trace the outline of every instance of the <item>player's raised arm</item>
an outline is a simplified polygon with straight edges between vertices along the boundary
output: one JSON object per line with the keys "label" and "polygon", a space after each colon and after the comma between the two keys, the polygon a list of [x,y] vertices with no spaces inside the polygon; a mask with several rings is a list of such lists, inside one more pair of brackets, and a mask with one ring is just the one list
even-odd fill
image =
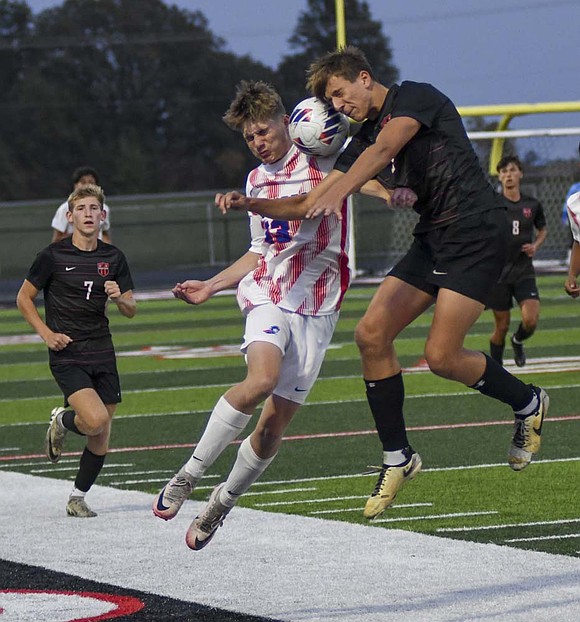
{"label": "player's raised arm", "polygon": [[358,191],[388,165],[399,152],[420,129],[420,123],[411,117],[397,117],[389,121],[379,133],[375,142],[367,147],[358,157],[348,171],[328,187],[323,188],[323,194],[307,212],[306,218],[314,218],[322,214],[338,213],[345,198]]}
{"label": "player's raised arm", "polygon": [[344,175],[339,170],[334,170],[314,188],[308,193],[275,199],[260,199],[246,196],[236,192],[232,192],[224,194],[217,194],[215,201],[222,213],[226,213],[229,209],[249,211],[264,216],[274,218],[278,220],[299,220],[303,219],[322,194],[325,188],[330,187],[332,180],[336,180]]}

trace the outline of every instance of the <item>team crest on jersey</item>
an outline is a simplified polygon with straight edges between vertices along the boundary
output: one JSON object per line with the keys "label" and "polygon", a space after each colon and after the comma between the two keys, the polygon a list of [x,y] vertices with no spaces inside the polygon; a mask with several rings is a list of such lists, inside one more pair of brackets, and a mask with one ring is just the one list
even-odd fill
{"label": "team crest on jersey", "polygon": [[528,207],[524,207],[523,210],[523,216],[528,219],[532,217],[532,209]]}
{"label": "team crest on jersey", "polygon": [[110,264],[107,262],[101,262],[97,263],[97,270],[99,275],[103,277],[105,277],[109,275],[109,268]]}

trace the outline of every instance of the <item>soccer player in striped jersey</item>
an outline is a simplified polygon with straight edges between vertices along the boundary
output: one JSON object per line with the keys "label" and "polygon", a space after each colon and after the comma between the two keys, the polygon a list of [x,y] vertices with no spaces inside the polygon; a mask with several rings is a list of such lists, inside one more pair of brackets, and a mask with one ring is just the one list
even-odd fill
{"label": "soccer player in striped jersey", "polygon": [[[154,499],[153,514],[166,520],[173,518],[207,469],[248,424],[256,408],[264,401],[256,428],[241,444],[235,463],[226,481],[215,488],[204,511],[194,520],[186,536],[187,545],[194,550],[202,549],[211,539],[217,528],[240,497],[274,460],[284,431],[310,391],[317,377],[336,324],[341,303],[350,279],[348,260],[348,219],[346,206],[343,202],[341,220],[334,215],[316,220],[288,219],[284,213],[280,219],[250,214],[251,245],[248,251],[230,266],[206,281],[190,280],[177,284],[173,291],[175,296],[191,304],[201,304],[219,291],[237,286],[238,303],[246,319],[242,351],[246,354],[247,376],[243,381],[227,390],[215,405],[204,432],[191,457]],[[337,157],[321,158],[305,155],[292,143],[288,131],[288,116],[278,93],[267,83],[242,81],[223,121],[231,128],[241,132],[250,152],[262,163],[247,177],[246,192],[251,197],[275,198],[310,192],[331,169]],[[215,203],[221,208],[225,195],[217,194]],[[379,194],[385,192],[377,185],[374,190]]]}
{"label": "soccer player in striped jersey", "polygon": [[[55,464],[60,459],[66,434],[70,432],[86,437],[86,444],[66,510],[69,516],[84,518],[97,516],[86,503],[85,497],[102,469],[108,449],[113,414],[121,398],[120,384],[106,310],[109,301],[113,302],[125,317],[132,318],[136,312],[136,304],[132,294],[133,282],[125,256],[119,249],[98,239],[100,224],[104,217],[104,195],[100,187],[93,185],[82,185],[69,196],[67,218],[73,229],[72,235],[48,246],[37,255],[17,295],[17,305],[23,316],[48,346],[50,370],[64,395],[64,407],[54,408],[45,440],[45,447],[48,459]],[[44,291],[45,321],[41,317],[34,302],[40,290]]]}

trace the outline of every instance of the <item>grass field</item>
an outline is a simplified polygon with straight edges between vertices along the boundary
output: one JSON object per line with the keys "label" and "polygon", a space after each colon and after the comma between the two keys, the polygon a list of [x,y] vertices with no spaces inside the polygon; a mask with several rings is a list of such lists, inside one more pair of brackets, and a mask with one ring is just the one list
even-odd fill
{"label": "grass field", "polygon": [[[398,341],[399,358],[406,369],[406,418],[411,442],[423,457],[424,471],[398,495],[397,503],[372,524],[378,528],[393,528],[580,557],[580,415],[578,405],[580,381],[580,328],[578,303],[564,296],[562,276],[541,277],[542,312],[540,328],[527,345],[528,366],[514,371],[526,382],[542,385],[551,395],[551,407],[538,460],[522,473],[514,473],[507,467],[506,456],[511,436],[512,415],[509,408],[457,384],[436,377],[420,366],[423,346],[431,318],[428,313],[405,331]],[[213,404],[228,386],[244,377],[245,365],[237,350],[244,325],[233,296],[219,296],[197,309],[174,299],[140,301],[138,315],[130,321],[111,310],[111,321],[124,394],[113,428],[112,449],[98,483],[112,487],[156,492],[191,453],[191,446],[200,435]],[[357,350],[353,342],[353,328],[366,307],[374,288],[352,287],[347,295],[341,317],[317,384],[289,429],[277,460],[240,502],[240,506],[363,524],[362,507],[377,477],[366,473],[368,465],[379,464],[382,454],[364,395]],[[46,347],[36,339],[14,308],[0,310],[0,469],[73,480],[83,439],[68,436],[65,457],[56,465],[49,465],[41,451],[50,410],[62,400],[48,369]],[[201,500],[228,471],[237,447],[230,446],[192,496]],[[468,347],[486,350],[492,326],[491,313],[485,312],[468,337]],[[512,320],[514,329],[519,316],[516,311]]]}

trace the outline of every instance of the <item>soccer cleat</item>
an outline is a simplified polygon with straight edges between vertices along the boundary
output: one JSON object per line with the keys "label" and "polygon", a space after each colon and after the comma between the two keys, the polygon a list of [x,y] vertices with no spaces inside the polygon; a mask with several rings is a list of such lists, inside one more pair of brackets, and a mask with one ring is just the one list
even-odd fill
{"label": "soccer cleat", "polygon": [[45,451],[48,458],[53,464],[59,461],[61,456],[64,440],[68,430],[62,425],[62,415],[67,409],[62,407],[57,407],[52,410],[49,426],[45,438]]}
{"label": "soccer cleat", "polygon": [[194,478],[182,467],[171,479],[156,497],[153,503],[153,512],[156,516],[165,520],[169,520],[175,517],[186,499],[188,498],[198,481]]}
{"label": "soccer cleat", "polygon": [[541,443],[541,435],[543,422],[549,407],[549,396],[544,390],[538,387],[532,387],[539,400],[538,410],[525,418],[516,418],[514,425],[514,432],[511,446],[508,453],[508,461],[509,465],[513,470],[520,471],[527,467],[530,463],[534,454],[539,451]]}
{"label": "soccer cleat", "polygon": [[80,518],[85,518],[96,517],[97,513],[90,509],[83,497],[76,497],[72,496],[74,497],[70,497],[66,507],[66,512],[68,516]]}
{"label": "soccer cleat", "polygon": [[515,340],[515,336],[512,334],[511,342],[514,354],[514,358],[515,364],[519,367],[525,366],[526,362],[526,357],[524,348],[523,344]]}
{"label": "soccer cleat", "polygon": [[225,483],[222,483],[215,488],[211,494],[205,508],[201,514],[197,516],[191,524],[186,534],[186,543],[189,548],[193,550],[200,550],[206,546],[211,540],[215,534],[218,528],[222,525],[225,518],[232,508],[224,506],[219,499],[220,493]]}
{"label": "soccer cleat", "polygon": [[421,469],[422,465],[422,461],[420,456],[417,452],[412,452],[410,459],[405,463],[399,466],[395,466],[383,465],[376,485],[374,491],[367,501],[363,513],[364,518],[374,519],[383,513],[393,502],[398,492],[407,481],[412,480]]}

